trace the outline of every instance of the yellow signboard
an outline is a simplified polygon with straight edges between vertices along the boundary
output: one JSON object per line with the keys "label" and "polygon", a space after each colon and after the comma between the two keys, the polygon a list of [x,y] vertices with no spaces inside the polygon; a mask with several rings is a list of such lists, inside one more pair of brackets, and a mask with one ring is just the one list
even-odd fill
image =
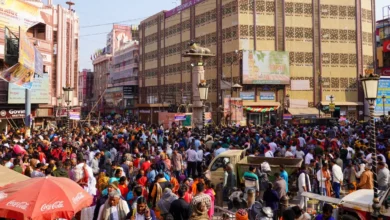
{"label": "yellow signboard", "polygon": [[333,103],[329,103],[329,109],[330,111],[334,111],[335,109],[335,104]]}

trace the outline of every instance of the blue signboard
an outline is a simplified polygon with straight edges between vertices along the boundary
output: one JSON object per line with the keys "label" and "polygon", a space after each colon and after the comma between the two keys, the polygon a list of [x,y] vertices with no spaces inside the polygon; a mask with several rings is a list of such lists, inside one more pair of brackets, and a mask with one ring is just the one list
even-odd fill
{"label": "blue signboard", "polygon": [[241,92],[240,94],[240,98],[243,100],[255,100],[255,92],[253,91],[249,91],[251,92]]}
{"label": "blue signboard", "polygon": [[375,108],[375,114],[378,115],[383,115],[383,101],[382,96],[385,95],[386,97],[384,105],[385,107],[385,114],[388,115],[388,111],[390,111],[390,78],[382,78],[379,80],[378,87],[378,91]]}
{"label": "blue signboard", "polygon": [[275,93],[273,92],[260,92],[260,100],[275,100]]}

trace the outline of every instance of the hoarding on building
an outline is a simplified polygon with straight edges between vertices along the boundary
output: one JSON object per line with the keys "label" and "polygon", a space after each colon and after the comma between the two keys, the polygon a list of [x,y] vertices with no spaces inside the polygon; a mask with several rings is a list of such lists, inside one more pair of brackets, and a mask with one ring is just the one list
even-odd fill
{"label": "hoarding on building", "polygon": [[165,12],[165,18],[167,18],[179,13],[184,10],[190,8],[192,6],[204,1],[205,0],[187,0],[187,1],[171,10]]}
{"label": "hoarding on building", "polygon": [[43,21],[40,15],[40,12],[38,7],[32,5],[20,0],[0,0],[0,29],[4,29],[5,26],[9,27],[13,31],[17,32],[20,27],[24,31],[38,23]]}
{"label": "hoarding on building", "polygon": [[[31,93],[31,103],[36,104],[46,104],[50,103],[50,94],[49,75],[47,74],[43,74],[42,77],[36,76],[32,84]],[[24,104],[25,102],[25,90],[24,88],[12,83],[9,83],[8,92],[8,104]]]}
{"label": "hoarding on building", "polygon": [[[375,108],[374,113],[377,115],[383,115],[383,107],[385,107],[385,114],[387,115],[390,110],[390,78],[381,78],[379,81],[378,86],[378,90]],[[382,96],[384,95],[386,96],[385,103],[383,103],[383,101]]]}
{"label": "hoarding on building", "polygon": [[243,84],[290,84],[289,52],[275,51],[265,51],[243,50]]}

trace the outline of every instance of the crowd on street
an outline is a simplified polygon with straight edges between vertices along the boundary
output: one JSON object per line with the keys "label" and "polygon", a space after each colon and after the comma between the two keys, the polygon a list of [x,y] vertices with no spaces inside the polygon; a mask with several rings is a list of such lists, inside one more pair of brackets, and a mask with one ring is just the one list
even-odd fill
{"label": "crowd on street", "polygon": [[[373,158],[377,157],[378,189],[384,190],[388,189],[390,174],[388,167],[390,160],[389,144],[384,126],[376,131],[376,149],[369,148],[369,127],[352,119],[348,124],[327,126],[270,125],[239,127],[207,127],[205,135],[200,130],[183,127],[173,124],[171,128],[155,125],[148,125],[119,119],[106,121],[98,125],[81,126],[68,131],[64,129],[48,129],[32,130],[31,137],[25,138],[22,130],[12,129],[1,133],[0,149],[1,165],[32,178],[51,176],[69,178],[76,182],[95,198],[90,219],[99,220],[146,219],[203,220],[212,219],[215,214],[218,193],[223,193],[222,200],[234,214],[236,219],[254,219],[259,215],[269,219],[312,219],[304,210],[304,202],[303,192],[311,192],[337,198],[359,189],[370,189],[374,188],[372,165]],[[289,174],[281,164],[278,172],[270,173],[266,167],[251,166],[239,179],[233,164],[228,163],[224,164],[225,177],[222,186],[218,187],[212,183],[207,174],[209,165],[216,156],[232,149],[245,149],[247,157],[275,157],[298,158],[303,160],[302,165],[296,173]],[[299,205],[284,209],[280,208],[283,201],[292,196],[295,190]],[[323,206],[323,213],[315,217],[319,220],[332,219],[332,206],[327,204]],[[259,204],[263,207],[260,211],[254,207]],[[77,218],[84,218],[81,214]]]}

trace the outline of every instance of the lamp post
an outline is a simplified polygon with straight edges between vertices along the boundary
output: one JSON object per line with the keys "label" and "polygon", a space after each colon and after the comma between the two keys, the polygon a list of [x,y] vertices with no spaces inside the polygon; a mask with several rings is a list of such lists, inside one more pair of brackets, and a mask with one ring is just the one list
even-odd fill
{"label": "lamp post", "polygon": [[383,111],[383,120],[385,117],[385,109],[386,97],[384,94],[382,97]]}
{"label": "lamp post", "polygon": [[372,156],[372,166],[374,181],[374,195],[372,207],[373,211],[371,215],[373,220],[378,218],[380,208],[378,191],[377,172],[377,167],[376,146],[375,123],[374,119],[374,115],[375,103],[377,96],[378,85],[380,77],[371,73],[370,75],[366,76],[361,76],[362,87],[363,87],[365,99],[366,99],[369,105],[370,115],[370,123],[371,127],[370,134],[370,147],[373,151]]}
{"label": "lamp post", "polygon": [[74,88],[67,86],[68,87],[63,87],[64,97],[65,101],[67,104],[67,118],[66,129],[67,133],[69,133],[70,119],[70,112],[69,108],[73,98],[73,92]]}
{"label": "lamp post", "polygon": [[281,118],[281,124],[283,124],[283,116],[285,112],[285,110],[288,111],[288,109],[290,106],[290,95],[288,94],[286,94],[283,101],[283,110]]}
{"label": "lamp post", "polygon": [[333,100],[334,99],[333,95],[329,95],[331,96],[329,97],[331,102],[330,102],[332,107],[329,106],[329,111],[331,114],[331,118],[333,118],[334,108],[334,107],[333,103],[334,105]]}
{"label": "lamp post", "polygon": [[[240,97],[239,93],[242,89],[242,86],[238,84],[234,84],[232,87],[232,91],[234,90],[236,93],[236,98],[239,98]],[[235,123],[237,123],[237,106],[234,106],[235,112]]]}
{"label": "lamp post", "polygon": [[208,98],[208,94],[209,86],[207,85],[205,80],[202,80],[198,86],[200,101],[202,101],[202,136],[205,137],[206,135],[205,118],[205,102]]}

